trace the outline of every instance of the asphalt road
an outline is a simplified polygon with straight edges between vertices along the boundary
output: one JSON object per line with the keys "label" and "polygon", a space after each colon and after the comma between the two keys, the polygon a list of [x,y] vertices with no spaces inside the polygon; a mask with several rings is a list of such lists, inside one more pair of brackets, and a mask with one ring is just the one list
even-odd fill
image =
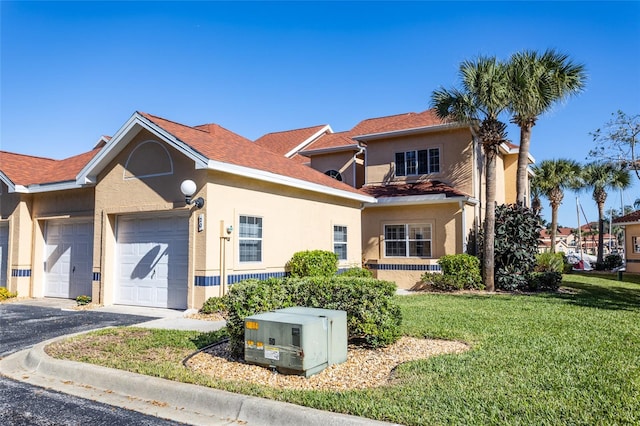
{"label": "asphalt road", "polygon": [[[66,426],[71,425],[178,425],[179,423],[92,401],[30,385],[0,376],[0,422],[3,426],[26,425]],[[21,350],[29,348],[38,343],[59,336],[111,326],[135,324],[153,319],[148,317],[101,312],[83,311],[65,311],[60,309],[16,303],[0,304],[0,358]]]}

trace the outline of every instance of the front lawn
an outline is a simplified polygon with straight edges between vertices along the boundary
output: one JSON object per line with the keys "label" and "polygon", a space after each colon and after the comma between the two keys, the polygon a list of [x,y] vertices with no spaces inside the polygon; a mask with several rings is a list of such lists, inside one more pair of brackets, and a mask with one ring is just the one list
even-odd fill
{"label": "front lawn", "polygon": [[223,383],[187,370],[181,366],[182,357],[214,337],[191,332],[173,332],[125,328],[96,332],[73,345],[75,359],[208,386],[305,405],[311,407],[411,425],[466,424],[640,424],[640,278],[624,275],[633,282],[617,282],[614,275],[589,275],[571,274],[564,276],[562,292],[554,294],[520,295],[498,294],[429,294],[397,297],[404,316],[403,333],[410,336],[460,340],[472,344],[472,350],[459,355],[445,355],[401,365],[396,371],[392,385],[366,390],[334,392],[284,390],[243,383]]}

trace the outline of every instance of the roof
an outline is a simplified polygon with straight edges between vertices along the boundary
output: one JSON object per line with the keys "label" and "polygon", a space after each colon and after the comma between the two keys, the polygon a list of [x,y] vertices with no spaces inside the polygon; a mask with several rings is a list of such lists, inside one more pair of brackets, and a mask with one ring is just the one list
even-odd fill
{"label": "roof", "polygon": [[300,152],[301,155],[307,155],[319,153],[325,151],[348,150],[359,150],[359,145],[350,136],[352,132],[340,132],[338,133],[329,133],[322,135]]}
{"label": "roof", "polygon": [[443,195],[447,198],[458,197],[469,197],[469,195],[450,186],[440,181],[435,180],[433,181],[425,181],[413,183],[398,184],[378,185],[365,186],[361,188],[362,191],[376,198],[397,197],[401,197],[427,195]]}
{"label": "roof", "polygon": [[412,112],[382,117],[367,119],[363,120],[351,129],[351,133],[358,135],[365,135],[369,134],[390,132],[394,131],[407,129],[441,125],[450,123],[446,120],[440,119],[436,114],[434,109],[430,109],[419,113]]}
{"label": "roof", "polygon": [[329,130],[327,125],[319,125],[310,127],[286,131],[269,133],[255,140],[256,144],[275,153],[285,156],[300,145],[311,138],[319,132],[324,131],[324,133]]}
{"label": "roof", "polygon": [[71,181],[75,181],[76,176],[79,172],[101,149],[99,146],[91,151],[61,160],[12,153],[4,151],[0,151],[0,171],[15,185],[24,186]]}
{"label": "roof", "polygon": [[640,210],[637,210],[633,212],[621,217],[614,219],[612,222],[616,224],[629,224],[640,223]]}

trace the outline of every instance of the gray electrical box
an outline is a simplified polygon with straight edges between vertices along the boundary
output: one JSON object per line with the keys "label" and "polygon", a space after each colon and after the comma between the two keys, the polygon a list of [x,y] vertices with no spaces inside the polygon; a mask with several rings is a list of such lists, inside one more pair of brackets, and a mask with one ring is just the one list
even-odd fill
{"label": "gray electrical box", "polygon": [[302,375],[308,377],[321,371],[328,366],[346,361],[347,357],[347,339],[346,312],[314,308],[294,307],[245,317],[245,361],[255,364],[274,367],[281,373]]}

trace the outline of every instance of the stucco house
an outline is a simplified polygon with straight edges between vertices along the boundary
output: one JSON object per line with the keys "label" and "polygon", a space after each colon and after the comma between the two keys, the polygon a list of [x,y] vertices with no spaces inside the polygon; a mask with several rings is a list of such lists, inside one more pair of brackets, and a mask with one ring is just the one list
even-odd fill
{"label": "stucco house", "polygon": [[216,124],[189,126],[137,111],[111,138],[103,137],[91,151],[63,160],[55,160],[0,151],[0,284],[23,296],[72,298],[89,294],[97,303],[134,305],[180,309],[201,307],[207,298],[223,294],[227,286],[246,278],[264,278],[283,275],[285,264],[296,251],[311,249],[337,250],[342,268],[361,264],[361,210],[365,204],[376,203],[374,197],[285,156],[273,152]]}
{"label": "stucco house", "polygon": [[614,219],[613,224],[624,227],[624,238],[625,244],[624,251],[626,266],[626,271],[636,273],[640,273],[640,209],[624,216]]}
{"label": "stucco house", "polygon": [[[418,283],[423,272],[439,270],[438,259],[443,255],[475,251],[475,247],[469,247],[470,237],[477,232],[481,224],[484,207],[483,153],[479,141],[465,124],[441,121],[432,109],[418,113],[414,112],[364,120],[348,131],[334,133],[329,125],[323,125],[268,134],[256,140],[257,144],[289,157],[307,157],[310,167],[361,190],[377,200],[365,203],[362,215],[362,261],[378,278],[395,281],[400,288],[410,288]],[[497,164],[497,204],[515,202],[518,147],[505,142],[500,148]]]}

